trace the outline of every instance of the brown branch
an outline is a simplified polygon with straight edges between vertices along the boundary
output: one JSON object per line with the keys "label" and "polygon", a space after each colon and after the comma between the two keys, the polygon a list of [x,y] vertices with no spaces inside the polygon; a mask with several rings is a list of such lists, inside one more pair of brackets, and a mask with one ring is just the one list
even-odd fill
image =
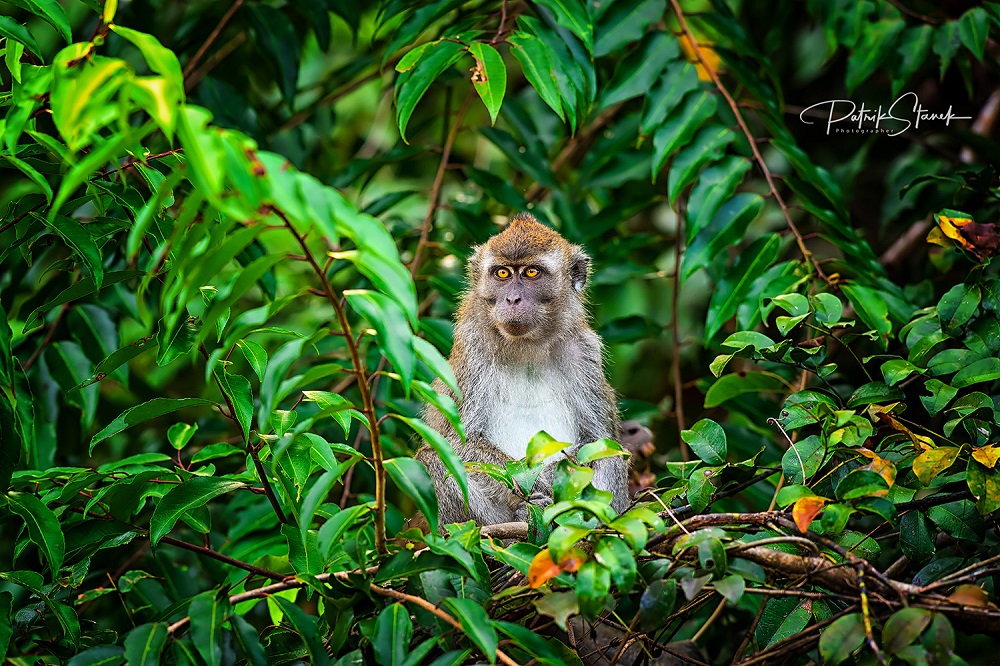
{"label": "brown branch", "polygon": [[298,232],[287,217],[280,209],[270,208],[282,221],[301,247],[306,258],[320,282],[328,301],[335,311],[350,356],[362,402],[362,410],[368,421],[368,427],[372,449],[372,461],[375,471],[375,500],[376,504],[374,525],[376,551],[380,554],[387,554],[385,523],[385,493],[386,475],[383,463],[383,455],[373,397],[364,365],[345,310],[344,304],[334,290],[323,269],[317,262],[308,248],[305,237]]}
{"label": "brown branch", "polygon": [[243,570],[255,575],[278,581],[284,581],[288,576],[253,565],[230,557],[212,549],[196,545],[167,536],[162,536],[160,541],[216,560]]}
{"label": "brown branch", "polygon": [[688,25],[678,0],[670,0],[670,4],[682,30],[688,40],[692,51],[726,101],[735,117],[740,128],[747,140],[755,160],[764,176],[772,195],[779,207],[789,229],[795,237],[800,251],[805,259],[811,263],[820,278],[830,285],[830,280],[821,269],[813,254],[807,247],[803,237],[791,217],[789,209],[774,181],[773,177],[758,148],[756,139],[749,129],[738,105],[722,82],[714,68],[709,64]]}
{"label": "brown branch", "polygon": [[428,209],[420,229],[420,237],[410,264],[410,270],[411,276],[416,277],[419,267],[422,249],[426,246],[430,230],[433,225],[434,216],[438,208],[443,180],[457,134],[474,95],[474,91],[470,90],[458,112],[444,142],[440,162],[431,188]]}
{"label": "brown branch", "polygon": [[674,276],[672,288],[672,315],[671,319],[672,339],[672,356],[671,360],[674,395],[674,413],[677,424],[679,445],[682,461],[686,462],[691,459],[691,452],[680,433],[686,428],[683,401],[683,387],[680,356],[681,352],[679,305],[680,301],[681,279],[681,264],[684,251],[686,206],[684,211],[677,211],[674,256]]}
{"label": "brown branch", "polygon": [[43,351],[51,342],[55,332],[59,326],[66,314],[72,306],[72,302],[68,302],[63,304],[56,318],[51,325],[45,337],[23,366],[23,371],[27,373],[40,356]]}
{"label": "brown branch", "polygon": [[245,31],[237,34],[216,51],[208,60],[188,77],[185,78],[185,92],[190,91],[209,72],[241,46],[249,39]]}
{"label": "brown branch", "polygon": [[[411,595],[389,588],[381,587],[372,583],[370,586],[371,591],[382,596],[413,604],[434,615],[462,633],[465,633],[460,623],[453,617],[435,606],[425,599]],[[517,663],[498,648],[496,654],[499,661],[508,666],[518,666]]]}
{"label": "brown branch", "polygon": [[276,133],[280,133],[296,127],[304,122],[321,107],[331,105],[343,97],[355,91],[365,84],[380,77],[383,73],[379,70],[375,70],[358,79],[357,79],[342,87],[334,90],[317,101],[309,107],[297,113],[278,127]]}
{"label": "brown branch", "polygon": [[[186,80],[205,53],[215,41],[221,32],[235,13],[243,4],[245,0],[235,0],[211,32],[206,40],[187,64],[183,72],[183,76]],[[189,86],[185,86],[187,91]]]}

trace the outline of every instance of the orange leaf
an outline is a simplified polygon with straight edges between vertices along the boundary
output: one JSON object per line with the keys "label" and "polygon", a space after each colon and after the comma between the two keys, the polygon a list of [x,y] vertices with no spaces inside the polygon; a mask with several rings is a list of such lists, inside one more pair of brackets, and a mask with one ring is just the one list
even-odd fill
{"label": "orange leaf", "polygon": [[531,588],[537,588],[546,583],[546,582],[560,573],[560,568],[552,559],[550,551],[547,548],[540,551],[533,559],[529,567],[528,576],[529,584]]}
{"label": "orange leaf", "polygon": [[795,503],[792,512],[793,520],[801,532],[805,533],[813,519],[819,514],[827,500],[824,498],[813,496],[799,498]]}
{"label": "orange leaf", "polygon": [[989,606],[987,593],[977,585],[969,584],[965,584],[957,587],[955,591],[949,596],[949,600],[962,605],[979,606]]}
{"label": "orange leaf", "polygon": [[578,570],[587,557],[580,549],[572,548],[565,553],[558,563],[553,560],[550,552],[547,548],[540,551],[533,559],[529,567],[528,580],[531,588],[537,588],[543,585],[551,579],[563,572],[574,572]]}
{"label": "orange leaf", "polygon": [[1000,446],[995,444],[991,444],[973,450],[971,455],[976,461],[991,469],[995,467],[1000,457]]}

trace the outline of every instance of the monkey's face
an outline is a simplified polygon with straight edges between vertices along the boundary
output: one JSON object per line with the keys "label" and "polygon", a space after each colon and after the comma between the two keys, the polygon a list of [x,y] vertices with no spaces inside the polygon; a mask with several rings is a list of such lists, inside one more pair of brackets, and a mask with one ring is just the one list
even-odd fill
{"label": "monkey's face", "polygon": [[507,229],[476,249],[469,262],[469,277],[473,288],[471,296],[485,308],[474,307],[481,315],[485,314],[506,340],[522,339],[531,340],[557,336],[583,316],[583,292],[589,272],[590,260],[580,247],[571,245],[555,231],[539,223],[531,215],[523,214],[513,218]]}
{"label": "monkey's face", "polygon": [[551,306],[561,291],[558,278],[546,264],[553,263],[540,261],[528,264],[499,263],[488,266],[488,275],[484,281],[486,302],[491,306],[492,318],[503,335],[508,338],[530,337],[533,333],[544,333],[552,319]]}

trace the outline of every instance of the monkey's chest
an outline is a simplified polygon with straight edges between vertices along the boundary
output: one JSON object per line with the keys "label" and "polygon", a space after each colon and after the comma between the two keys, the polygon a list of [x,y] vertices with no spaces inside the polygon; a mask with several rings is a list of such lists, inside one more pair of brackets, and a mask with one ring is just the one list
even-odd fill
{"label": "monkey's chest", "polygon": [[511,372],[497,387],[498,394],[494,409],[487,419],[487,439],[495,446],[516,460],[525,457],[529,440],[540,431],[545,431],[557,440],[574,444],[578,437],[578,428],[571,396],[567,390],[568,384],[564,379],[548,372]]}

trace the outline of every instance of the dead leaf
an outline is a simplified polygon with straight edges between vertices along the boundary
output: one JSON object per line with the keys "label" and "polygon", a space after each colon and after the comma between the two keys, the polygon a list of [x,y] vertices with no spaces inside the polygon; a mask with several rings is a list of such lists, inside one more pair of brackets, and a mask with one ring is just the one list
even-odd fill
{"label": "dead leaf", "polygon": [[977,585],[971,584],[964,584],[957,587],[955,591],[949,596],[949,600],[953,601],[954,603],[971,606],[990,606],[987,593]]}
{"label": "dead leaf", "polygon": [[[864,456],[872,460],[870,464],[861,469],[867,469],[880,475],[886,482],[890,489],[893,486],[897,473],[895,466],[889,461],[880,457],[875,452],[863,448],[858,451]],[[875,496],[887,496],[888,490],[875,493]]]}

